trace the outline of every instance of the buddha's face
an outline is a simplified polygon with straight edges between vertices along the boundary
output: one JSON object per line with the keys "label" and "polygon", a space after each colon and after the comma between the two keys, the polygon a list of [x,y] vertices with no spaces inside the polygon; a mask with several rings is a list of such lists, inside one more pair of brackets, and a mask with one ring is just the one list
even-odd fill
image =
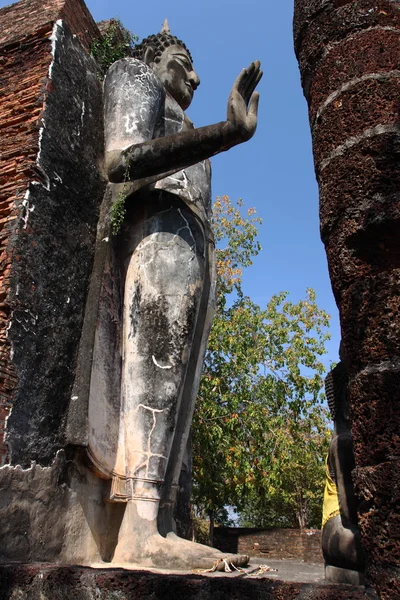
{"label": "buddha's face", "polygon": [[151,64],[152,69],[159,78],[168,92],[173,97],[184,111],[191,103],[194,93],[201,81],[194,70],[192,63],[187,51],[181,45],[173,45],[166,48],[162,54],[159,62]]}

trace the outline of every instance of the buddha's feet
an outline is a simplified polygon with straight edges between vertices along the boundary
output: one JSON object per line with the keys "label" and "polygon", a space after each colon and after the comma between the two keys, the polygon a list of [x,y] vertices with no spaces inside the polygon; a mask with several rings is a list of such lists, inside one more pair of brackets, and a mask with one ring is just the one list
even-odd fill
{"label": "buddha's feet", "polygon": [[173,532],[167,533],[166,539],[174,544],[181,549],[182,553],[186,551],[190,552],[194,552],[196,551],[205,558],[210,557],[215,560],[228,557],[234,561],[235,566],[240,567],[246,566],[249,561],[249,557],[246,555],[225,554],[213,547],[190,541],[179,537]]}
{"label": "buddha's feet", "polygon": [[144,538],[133,534],[132,536],[121,538],[118,543],[112,562],[114,566],[131,567],[149,567],[173,570],[213,569],[223,571],[229,566],[233,569],[232,564],[236,568],[246,567],[249,561],[249,557],[245,555],[227,555],[213,548],[182,539],[175,535],[164,538],[157,533]]}
{"label": "buddha's feet", "polygon": [[218,550],[180,538],[172,533],[163,538],[158,532],[157,525],[157,514],[158,504],[151,502],[134,500],[127,503],[122,523],[119,532],[118,541],[112,561],[113,565],[127,568],[148,567],[176,570],[212,569],[217,561],[218,563],[216,570],[224,570],[229,565],[233,565],[238,568],[246,566],[249,560],[249,556],[225,555]]}
{"label": "buddha's feet", "polygon": [[[242,568],[247,566],[249,562],[249,555],[227,554],[222,552],[215,548],[180,538],[175,533],[171,532],[166,537],[166,539],[174,544],[182,552],[187,552],[194,556],[195,555],[200,556],[202,561],[206,566],[192,568],[212,568],[215,562],[219,561],[216,570],[220,571],[224,571],[227,567],[232,565],[236,568]],[[209,565],[211,559],[213,561],[213,565]]]}

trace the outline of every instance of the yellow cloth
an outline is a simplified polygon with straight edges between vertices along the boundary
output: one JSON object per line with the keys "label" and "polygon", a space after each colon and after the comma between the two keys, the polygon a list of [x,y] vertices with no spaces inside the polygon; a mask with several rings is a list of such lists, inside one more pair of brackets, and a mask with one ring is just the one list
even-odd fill
{"label": "yellow cloth", "polygon": [[330,473],[328,465],[328,459],[327,457],[326,466],[326,482],[324,494],[322,526],[323,527],[329,519],[340,514],[339,501],[337,486],[332,479]]}

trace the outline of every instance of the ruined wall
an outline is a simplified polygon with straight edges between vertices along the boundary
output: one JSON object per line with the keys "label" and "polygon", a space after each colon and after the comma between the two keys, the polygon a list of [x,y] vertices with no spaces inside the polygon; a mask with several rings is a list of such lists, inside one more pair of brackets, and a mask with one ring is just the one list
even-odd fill
{"label": "ruined wall", "polygon": [[[10,355],[10,347],[7,335],[11,315],[10,298],[10,271],[13,254],[10,245],[10,238],[21,210],[28,183],[34,176],[33,170],[38,152],[39,140],[40,116],[43,109],[46,77],[51,59],[50,55],[49,40],[52,31],[51,12],[33,13],[33,2],[23,2],[0,10],[1,31],[0,36],[1,51],[0,70],[1,87],[0,104],[2,147],[0,169],[0,236],[1,251],[0,270],[1,285],[0,298],[0,381],[1,385],[0,398],[0,464],[6,460],[6,447],[3,440],[6,419],[9,414],[16,384],[15,370]],[[27,23],[30,18],[32,26],[28,32]]]}
{"label": "ruined wall", "polygon": [[354,475],[357,492],[361,497],[360,522],[363,543],[367,553],[367,576],[384,599],[400,598],[400,523],[399,519],[400,413],[400,132],[399,118],[400,76],[400,3],[394,0],[295,0],[295,47],[301,70],[303,89],[308,102],[316,173],[319,185],[321,234],[326,250],[333,291],[339,309],[346,361],[349,367],[351,414],[357,469]]}
{"label": "ruined wall", "polygon": [[[1,84],[0,105],[2,144],[2,158],[0,168],[0,385],[0,464],[9,461],[27,466],[33,459],[48,465],[63,442],[62,424],[71,392],[88,282],[91,268],[98,211],[104,188],[100,172],[103,149],[102,94],[95,63],[87,52],[89,45],[100,33],[82,0],[22,0],[17,3],[0,10],[0,76]],[[7,445],[2,440],[10,408],[13,412],[7,423]]]}
{"label": "ruined wall", "polygon": [[102,85],[95,62],[88,51],[91,42],[100,35],[82,0],[23,0],[0,11],[0,51],[2,158],[0,170],[1,280],[0,374],[1,381],[0,436],[7,416],[6,439],[0,447],[3,465],[0,469],[0,561],[82,561],[108,559],[116,541],[109,532],[108,506],[103,502],[106,484],[93,475],[66,446],[65,423],[75,377],[78,351],[93,260],[98,215],[106,184],[102,172],[104,147]]}
{"label": "ruined wall", "polygon": [[234,528],[216,527],[214,531],[214,546],[224,552],[244,554],[255,557],[264,557],[266,561],[270,559],[294,559],[310,563],[323,563],[321,544],[321,530],[282,529],[278,528],[263,529],[251,528]]}

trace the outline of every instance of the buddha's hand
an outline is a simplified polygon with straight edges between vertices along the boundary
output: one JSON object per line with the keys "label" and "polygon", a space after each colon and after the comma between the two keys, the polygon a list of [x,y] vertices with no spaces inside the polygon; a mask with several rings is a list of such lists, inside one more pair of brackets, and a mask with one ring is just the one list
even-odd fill
{"label": "buddha's hand", "polygon": [[231,127],[233,137],[237,140],[236,143],[244,142],[250,139],[254,134],[256,129],[259,98],[259,93],[254,91],[263,74],[260,68],[260,62],[256,61],[251,63],[247,69],[243,69],[236,80],[232,88],[228,101],[227,120]]}

